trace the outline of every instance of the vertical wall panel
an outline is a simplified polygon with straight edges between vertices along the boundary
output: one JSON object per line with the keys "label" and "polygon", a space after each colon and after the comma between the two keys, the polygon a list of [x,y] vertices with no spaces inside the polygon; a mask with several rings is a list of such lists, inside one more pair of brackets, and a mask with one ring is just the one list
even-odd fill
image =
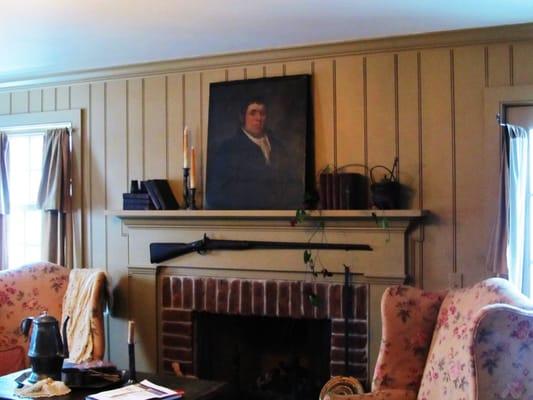
{"label": "vertical wall panel", "polygon": [[254,66],[250,66],[246,67],[246,78],[248,79],[261,78],[264,76],[264,70],[262,65],[252,65]]}
{"label": "vertical wall panel", "polygon": [[168,169],[167,173],[173,192],[181,206],[183,206],[183,132],[184,129],[183,104],[184,95],[183,90],[183,74],[172,74],[167,77],[167,110],[168,132],[168,142],[169,152]]}
{"label": "vertical wall panel", "polygon": [[487,232],[479,227],[479,221],[484,199],[480,194],[483,190],[482,164],[484,148],[483,137],[483,125],[478,122],[483,120],[484,58],[484,47],[470,47],[454,49],[455,81],[455,115],[456,137],[456,172],[457,194],[457,243],[469,244],[462,246],[457,246],[457,260],[458,272],[463,274],[465,284],[469,285],[476,282],[484,273],[484,256],[486,252]]}
{"label": "vertical wall panel", "polygon": [[0,115],[5,114],[9,114],[11,110],[11,93],[0,93]]}
{"label": "vertical wall panel", "polygon": [[[106,160],[106,207],[110,209],[121,209],[121,203],[122,193],[128,190],[127,174],[127,84],[125,80],[107,82],[106,87],[106,122],[105,126]],[[111,327],[108,332],[109,340],[114,343],[119,343],[124,337],[125,319],[128,315],[128,288],[127,281],[122,277],[127,276],[127,266],[124,262],[128,255],[127,240],[122,234],[122,223],[114,217],[107,217],[107,248],[112,250],[107,253],[108,272],[111,276],[112,282],[116,282],[115,300],[117,304],[115,311],[122,319],[118,318],[110,321]],[[127,363],[127,355],[123,348],[116,346],[112,350],[112,358],[116,364],[124,365]],[[143,340],[141,336],[138,340]]]}
{"label": "vertical wall panel", "polygon": [[201,156],[200,160],[203,161],[198,165],[202,166],[202,182],[206,182],[205,177],[207,158],[207,148],[209,116],[209,104],[210,84],[213,82],[223,82],[225,79],[225,70],[213,70],[202,73],[202,129],[201,136],[203,145],[199,153]]}
{"label": "vertical wall panel", "polygon": [[90,98],[90,126],[91,128],[89,146],[90,146],[91,168],[89,172],[91,184],[91,200],[90,204],[91,212],[91,245],[92,265],[95,267],[102,267],[107,266],[107,257],[106,230],[104,212],[106,208],[105,200],[106,196],[106,159],[105,126],[106,115],[105,104],[105,87],[104,83],[96,83],[91,85]]}
{"label": "vertical wall panel", "polygon": [[164,77],[153,77],[144,79],[144,97],[143,101],[144,111],[144,145],[145,177],[148,179],[161,178],[166,178],[167,168],[167,142],[166,119],[166,86]]}
{"label": "vertical wall panel", "polygon": [[267,78],[268,77],[283,76],[283,64],[279,63],[275,63],[277,64],[267,64],[264,66]]}
{"label": "vertical wall panel", "polygon": [[518,85],[533,84],[533,43],[527,42],[522,42],[514,45],[513,48],[513,63],[514,81],[514,85]]}
{"label": "vertical wall panel", "polygon": [[42,99],[42,105],[43,111],[54,111],[56,108],[56,92],[55,88],[45,88],[44,90],[43,88]]}
{"label": "vertical wall panel", "polygon": [[128,156],[128,180],[141,180],[145,179],[144,162],[145,157],[144,152],[144,126],[143,117],[144,113],[143,104],[143,79],[132,79],[127,81],[127,96],[128,136],[128,146],[127,150]]}
{"label": "vertical wall panel", "polygon": [[[367,56],[367,86],[368,96],[367,100],[368,158],[369,168],[380,164],[391,169],[396,155],[395,134],[395,113],[394,58],[393,54],[379,54]],[[375,170],[374,176],[379,179],[387,172],[380,168]]]}
{"label": "vertical wall panel", "polygon": [[[407,194],[406,199],[407,207],[415,209],[423,207],[421,192],[422,187],[421,174],[421,137],[419,103],[419,82],[418,53],[413,51],[399,53],[397,58],[398,78],[398,134],[399,138],[398,145],[400,182],[405,185]],[[411,243],[412,249],[408,265],[412,266],[413,270],[408,272],[416,283],[423,281],[423,266],[422,262],[423,240],[423,226],[418,226]]]}
{"label": "vertical wall panel", "polygon": [[81,212],[81,230],[83,237],[82,244],[82,264],[87,267],[92,267],[90,260],[89,253],[91,236],[89,220],[90,220],[90,181],[86,172],[91,170],[91,156],[89,143],[90,127],[88,119],[88,115],[90,108],[90,84],[82,84],[71,86],[71,105],[72,109],[82,109],[81,130],[81,135],[73,135],[73,142],[74,154],[75,160],[73,165],[80,169],[75,175],[81,174],[80,181],[77,186],[78,190],[75,190],[73,195],[75,204],[80,204]]}
{"label": "vertical wall panel", "polygon": [[38,89],[34,89],[30,91],[29,100],[30,104],[29,105],[29,111],[32,112],[38,112],[42,111],[42,90]]}
{"label": "vertical wall panel", "polygon": [[333,77],[333,60],[327,59],[315,61],[313,69],[314,73],[312,85],[313,87],[312,93],[313,99],[314,127],[315,163],[315,171],[319,171],[328,164],[336,165],[335,154],[334,108]]}
{"label": "vertical wall panel", "polygon": [[202,150],[204,145],[202,139],[203,126],[207,122],[202,120],[202,83],[201,85],[202,75],[198,72],[193,73],[189,73],[185,75],[185,112],[184,116],[185,124],[191,128],[191,146],[195,146],[196,158],[196,203],[197,207],[201,207],[203,203],[203,189]]}
{"label": "vertical wall panel", "polygon": [[29,110],[29,103],[28,92],[26,91],[17,91],[19,92],[14,92],[12,95],[11,113],[13,114],[22,113],[27,113]]}
{"label": "vertical wall panel", "polygon": [[70,93],[69,86],[61,86],[56,89],[56,99],[57,103],[56,106],[56,110],[65,110],[70,108]]}
{"label": "vertical wall panel", "polygon": [[399,148],[400,172],[400,182],[409,187],[411,191],[409,198],[409,208],[420,208],[420,157],[419,146],[420,144],[418,94],[419,90],[417,52],[405,52],[398,55],[398,116]]}
{"label": "vertical wall panel", "polygon": [[284,75],[310,74],[312,74],[312,61],[291,61],[283,64]]}
{"label": "vertical wall panel", "polygon": [[444,285],[448,282],[448,274],[453,271],[453,250],[452,202],[452,155],[451,106],[450,55],[448,49],[428,50],[422,52],[421,65],[423,160],[423,185],[424,208],[430,210],[435,217],[428,220],[425,228],[424,255],[423,266],[433,265],[424,271],[424,287],[429,289]]}
{"label": "vertical wall panel", "polygon": [[126,138],[127,118],[127,107],[126,80],[108,82],[106,86],[106,115],[114,117],[106,119],[106,163],[107,167],[106,176],[106,204],[109,209],[120,209],[122,206],[122,193],[127,192],[129,188],[127,179],[128,175],[127,166],[127,142]]}
{"label": "vertical wall panel", "polygon": [[237,80],[241,80],[245,78],[245,71],[243,67],[236,67],[234,68],[229,68],[225,71],[227,71],[227,80],[230,81]]}
{"label": "vertical wall panel", "polygon": [[[336,107],[337,129],[337,163],[338,167],[351,163],[364,164],[365,160],[364,149],[364,112],[363,65],[361,56],[350,56],[336,59]],[[350,171],[366,174],[364,168],[356,167],[350,167]]]}
{"label": "vertical wall panel", "polygon": [[502,86],[506,86],[510,85],[510,59],[509,44],[493,44],[488,46],[487,50],[488,66],[488,87]]}

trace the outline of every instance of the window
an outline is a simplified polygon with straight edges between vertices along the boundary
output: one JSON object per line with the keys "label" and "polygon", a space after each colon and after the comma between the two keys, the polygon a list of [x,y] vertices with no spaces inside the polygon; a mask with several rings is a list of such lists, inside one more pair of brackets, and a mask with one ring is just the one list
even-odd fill
{"label": "window", "polygon": [[9,135],[9,182],[11,211],[7,218],[8,256],[9,268],[41,260],[41,234],[42,212],[36,207],[37,195],[42,172],[42,151],[44,132],[35,133],[18,133]]}

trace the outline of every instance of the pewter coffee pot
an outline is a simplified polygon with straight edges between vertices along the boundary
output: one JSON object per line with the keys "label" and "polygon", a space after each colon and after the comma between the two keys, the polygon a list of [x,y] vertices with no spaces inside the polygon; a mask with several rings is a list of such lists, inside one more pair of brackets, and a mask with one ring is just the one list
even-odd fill
{"label": "pewter coffee pot", "polygon": [[32,383],[49,377],[55,380],[60,380],[63,360],[68,357],[68,346],[66,328],[69,317],[65,319],[62,329],[63,333],[63,341],[61,338],[58,320],[44,311],[39,317],[28,317],[21,322],[21,331],[27,337],[29,333],[31,325],[33,324],[28,350],[28,355],[32,369],[32,372],[28,380]]}

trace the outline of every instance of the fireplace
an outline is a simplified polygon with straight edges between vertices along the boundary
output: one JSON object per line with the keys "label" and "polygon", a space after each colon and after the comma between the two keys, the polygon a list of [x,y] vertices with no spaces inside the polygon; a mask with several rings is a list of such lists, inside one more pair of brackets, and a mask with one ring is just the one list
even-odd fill
{"label": "fireplace", "polygon": [[[305,356],[310,349],[304,345],[295,355],[290,353],[279,338],[265,345],[271,351],[265,355],[260,370],[253,372],[258,378],[275,370],[277,365],[293,365],[305,366],[308,373],[320,381],[334,375],[349,374],[366,383],[368,376],[368,288],[366,284],[356,284],[350,290],[348,333],[349,364],[347,373],[345,369],[345,322],[343,316],[343,285],[339,283],[318,283],[294,280],[223,278],[178,275],[172,267],[163,268],[158,280],[160,289],[158,318],[160,351],[160,370],[173,372],[172,363],[178,362],[185,373],[199,376],[203,378],[235,380],[236,374],[246,375],[243,371],[235,370],[233,377],[226,371],[216,371],[224,361],[214,360],[206,363],[205,346],[217,345],[215,337],[201,333],[201,329],[220,330],[220,335],[247,334],[257,326],[261,326],[263,330],[293,330],[296,336],[301,335],[316,346],[320,354],[312,358]],[[235,356],[234,365],[242,365],[243,359],[238,361],[240,350],[212,353],[218,358]],[[311,292],[316,293],[320,299],[319,305],[312,305],[307,296]],[[241,340],[239,344],[249,352],[254,342]],[[303,333],[306,329],[321,332],[309,338]],[[234,331],[237,325],[241,326],[242,332]],[[251,360],[253,364],[261,363],[257,360]],[[285,340],[295,340],[289,335]],[[234,342],[233,347],[240,347]],[[265,351],[258,348],[257,352]]]}
{"label": "fireplace", "polygon": [[249,316],[195,312],[193,316],[193,326],[195,349],[195,364],[198,378],[228,382],[232,393],[231,398],[247,400],[259,399],[264,400],[318,398],[321,388],[329,378],[329,366],[331,323],[328,319],[285,318],[262,316]]}

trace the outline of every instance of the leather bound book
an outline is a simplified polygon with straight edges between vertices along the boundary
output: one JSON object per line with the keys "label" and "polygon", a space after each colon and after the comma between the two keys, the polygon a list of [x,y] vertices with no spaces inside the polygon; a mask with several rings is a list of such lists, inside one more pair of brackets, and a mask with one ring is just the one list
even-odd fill
{"label": "leather bound book", "polygon": [[179,209],[179,204],[173,194],[167,179],[152,179],[144,181],[147,190],[149,194],[157,209],[164,210],[172,210]]}
{"label": "leather bound book", "polygon": [[340,207],[339,201],[340,202],[339,196],[340,198],[339,185],[339,174],[335,172],[331,174],[331,183],[332,181],[331,190],[331,199],[332,197],[331,209],[339,209]]}
{"label": "leather bound book", "polygon": [[327,181],[327,177],[328,173],[322,172],[319,177],[319,191],[321,208],[324,209],[328,209],[329,207],[328,200]]}
{"label": "leather bound book", "polygon": [[339,176],[339,182],[340,202],[342,205],[342,209],[367,209],[367,182],[365,176],[357,173],[341,173]]}

